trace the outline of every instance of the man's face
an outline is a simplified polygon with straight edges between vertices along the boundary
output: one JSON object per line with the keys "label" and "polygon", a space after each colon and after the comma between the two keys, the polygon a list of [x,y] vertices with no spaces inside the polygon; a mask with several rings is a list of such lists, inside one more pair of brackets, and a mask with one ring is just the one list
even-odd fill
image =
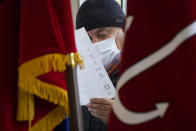
{"label": "man's face", "polygon": [[93,43],[94,43],[108,39],[114,37],[116,37],[116,42],[118,49],[120,49],[121,51],[122,47],[124,38],[123,32],[121,28],[113,27],[106,27],[104,28],[98,28],[88,31],[88,34],[92,42]]}

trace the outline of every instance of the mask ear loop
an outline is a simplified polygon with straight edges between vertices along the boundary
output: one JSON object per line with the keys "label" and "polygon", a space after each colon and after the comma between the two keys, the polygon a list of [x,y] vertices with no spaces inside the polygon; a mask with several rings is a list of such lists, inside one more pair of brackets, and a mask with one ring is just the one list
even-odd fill
{"label": "mask ear loop", "polygon": [[119,50],[116,42],[116,38],[119,31],[119,29],[117,29],[117,33],[116,31],[114,38],[116,44],[116,48]]}
{"label": "mask ear loop", "polygon": [[119,29],[117,29],[117,33],[116,31],[114,38],[116,39],[116,37],[119,31]]}

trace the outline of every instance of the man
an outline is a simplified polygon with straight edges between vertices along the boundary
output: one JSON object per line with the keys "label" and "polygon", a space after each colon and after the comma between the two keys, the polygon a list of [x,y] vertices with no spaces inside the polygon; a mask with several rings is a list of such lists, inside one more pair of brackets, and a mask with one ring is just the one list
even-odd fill
{"label": "man", "polygon": [[[78,12],[76,22],[76,27],[77,29],[85,27],[92,42],[98,51],[98,55],[100,55],[103,64],[108,74],[115,86],[118,78],[118,70],[120,59],[120,51],[123,45],[122,45],[124,37],[122,27],[124,23],[125,15],[122,10],[118,3],[113,0],[86,0],[81,6]],[[87,106],[82,107],[83,113],[85,131],[89,131],[97,130],[99,131],[107,129],[107,124],[112,103],[112,100],[103,98],[92,98]]]}

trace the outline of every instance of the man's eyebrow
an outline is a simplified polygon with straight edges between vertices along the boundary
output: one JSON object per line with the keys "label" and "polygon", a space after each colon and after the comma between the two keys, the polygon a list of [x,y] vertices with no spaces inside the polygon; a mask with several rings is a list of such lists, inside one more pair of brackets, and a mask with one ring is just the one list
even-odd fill
{"label": "man's eyebrow", "polygon": [[108,33],[109,33],[113,30],[105,28],[101,28],[99,29],[94,33],[99,34],[104,31]]}

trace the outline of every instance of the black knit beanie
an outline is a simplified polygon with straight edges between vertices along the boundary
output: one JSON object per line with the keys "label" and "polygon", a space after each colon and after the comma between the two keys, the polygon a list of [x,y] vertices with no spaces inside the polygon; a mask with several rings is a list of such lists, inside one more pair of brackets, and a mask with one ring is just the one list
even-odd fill
{"label": "black knit beanie", "polygon": [[81,6],[77,14],[76,21],[76,29],[83,28],[84,26],[87,31],[97,28],[102,27],[122,27],[124,23],[125,15],[120,6],[115,0],[86,0]]}

